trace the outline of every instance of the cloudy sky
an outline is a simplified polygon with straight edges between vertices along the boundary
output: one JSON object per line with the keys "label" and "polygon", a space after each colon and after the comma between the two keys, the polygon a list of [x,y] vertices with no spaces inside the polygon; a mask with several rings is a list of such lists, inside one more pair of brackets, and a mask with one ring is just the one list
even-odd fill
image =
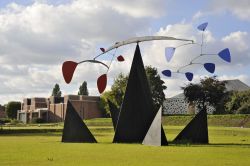
{"label": "cloudy sky", "polygon": [[[78,61],[91,58],[100,53],[99,47],[108,47],[119,41],[137,36],[154,35],[161,35],[192,39],[200,43],[201,33],[195,27],[204,22],[209,22],[205,36],[204,52],[211,53],[216,53],[225,48],[229,48],[232,56],[232,64],[224,62],[216,56],[204,57],[196,62],[210,61],[216,64],[215,74],[221,79],[239,79],[250,85],[250,50],[249,46],[250,40],[250,3],[246,0],[237,1],[233,0],[207,0],[203,1],[191,0],[186,1],[176,0],[128,0],[124,1],[112,0],[20,0],[13,1],[5,0],[0,2],[0,105],[12,100],[21,100],[25,97],[49,97],[55,83],[59,83],[63,94],[73,94],[77,93],[79,86],[84,80],[88,82],[88,86],[91,95],[97,95],[96,79],[107,70],[100,65],[84,64],[78,67],[71,83],[66,85],[62,76],[61,69],[62,63],[67,60]],[[140,45],[145,65],[155,66],[160,72],[165,69],[174,69],[186,63],[195,56],[199,55],[200,48],[196,46],[189,46],[178,49],[171,62],[166,62],[164,55],[165,46],[177,46],[181,42],[156,41],[141,43]],[[113,62],[109,74],[109,82],[108,89],[112,84],[113,80],[120,72],[128,73],[130,68],[135,45],[130,45],[117,50],[117,54],[122,54],[125,58],[125,63]],[[171,79],[161,76],[168,88],[165,92],[167,98],[180,93],[180,87],[188,83],[183,75],[174,75]],[[195,73],[194,82],[205,76],[211,76],[200,66],[195,66],[185,69]],[[107,54],[99,59],[108,64],[111,56]]]}

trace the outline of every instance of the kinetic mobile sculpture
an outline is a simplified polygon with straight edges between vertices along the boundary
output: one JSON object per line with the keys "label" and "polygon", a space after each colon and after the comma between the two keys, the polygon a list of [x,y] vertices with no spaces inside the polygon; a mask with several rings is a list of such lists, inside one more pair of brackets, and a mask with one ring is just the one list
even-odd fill
{"label": "kinetic mobile sculpture", "polygon": [[214,73],[215,69],[215,64],[213,63],[202,63],[194,62],[198,59],[204,56],[211,55],[217,55],[223,60],[230,63],[231,62],[231,58],[229,49],[227,48],[224,49],[217,54],[211,54],[203,53],[204,39],[204,31],[205,31],[208,24],[207,22],[202,24],[197,27],[198,30],[202,31],[201,38],[201,43],[195,43],[195,42],[183,44],[176,47],[167,47],[165,50],[165,56],[167,61],[169,62],[172,58],[177,48],[193,44],[194,45],[200,45],[201,50],[199,55],[190,60],[191,61],[187,64],[183,66],[180,66],[176,71],[172,71],[168,69],[162,71],[162,74],[168,77],[171,77],[173,73],[181,74],[185,74],[186,78],[190,81],[192,81],[193,77],[193,73],[191,72],[183,72],[183,68],[184,69],[189,66],[196,65],[203,65],[204,68],[210,73]]}
{"label": "kinetic mobile sculpture", "polygon": [[[230,53],[228,47],[217,54],[203,54],[203,47],[204,43],[203,39],[204,33],[208,23],[203,23],[197,27],[202,33],[202,37],[201,44],[196,43],[192,40],[163,36],[149,36],[132,38],[121,42],[117,42],[112,46],[107,49],[101,48],[102,53],[101,53],[90,60],[85,60],[80,62],[68,61],[64,62],[62,68],[63,75],[66,83],[70,83],[72,79],[75,70],[78,65],[85,62],[92,63],[97,63],[103,66],[107,69],[105,73],[100,76],[97,80],[97,86],[100,94],[105,90],[107,83],[107,75],[115,56],[117,61],[121,62],[125,60],[122,55],[116,56],[117,49],[122,46],[134,43],[137,43],[127,85],[125,95],[119,111],[114,104],[109,101],[109,105],[111,113],[115,133],[113,141],[115,143],[142,143],[146,145],[154,145],[159,146],[168,144],[161,122],[161,109],[157,111],[153,111],[153,103],[151,91],[147,79],[139,47],[139,43],[147,41],[160,40],[178,40],[176,41],[186,42],[176,47],[167,47],[165,50],[166,61],[171,61],[176,49],[183,46],[194,44],[200,45],[201,51],[199,55],[191,60],[188,64],[182,66],[176,71],[166,70],[162,71],[162,74],[168,77],[172,77],[172,73],[184,74],[189,81],[192,81],[193,77],[193,72],[183,72],[183,69],[192,65],[202,65],[209,73],[214,73],[215,69],[215,63],[199,63],[194,61],[205,55],[217,55],[226,62],[231,62]],[[197,114],[195,118],[188,124],[180,134],[176,137],[175,142],[180,142],[183,140],[188,140],[194,143],[208,143],[207,120],[207,116],[206,109]],[[108,65],[98,60],[99,57],[111,51],[114,50],[110,64]],[[66,124],[71,122],[65,122],[65,126],[71,126]],[[64,130],[69,132],[69,128]],[[96,142],[93,138],[91,142]],[[68,135],[73,136],[73,133]],[[71,137],[70,140],[74,138]]]}

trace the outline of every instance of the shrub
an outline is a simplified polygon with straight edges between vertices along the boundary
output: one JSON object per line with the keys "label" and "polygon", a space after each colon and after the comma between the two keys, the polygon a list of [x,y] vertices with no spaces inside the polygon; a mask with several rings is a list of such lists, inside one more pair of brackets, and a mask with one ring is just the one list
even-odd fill
{"label": "shrub", "polygon": [[45,123],[45,120],[41,118],[34,118],[33,120],[32,118],[32,123]]}
{"label": "shrub", "polygon": [[250,103],[246,103],[244,104],[237,110],[237,114],[250,114]]}
{"label": "shrub", "polygon": [[13,119],[9,122],[13,125],[17,125],[18,123],[22,123],[22,122],[15,119]]}
{"label": "shrub", "polygon": [[10,123],[12,121],[9,119],[5,118],[1,118],[0,121],[1,124]]}
{"label": "shrub", "polygon": [[21,103],[20,102],[12,101],[8,103],[6,109],[6,111],[8,118],[15,119],[17,118],[17,111],[21,109]]}

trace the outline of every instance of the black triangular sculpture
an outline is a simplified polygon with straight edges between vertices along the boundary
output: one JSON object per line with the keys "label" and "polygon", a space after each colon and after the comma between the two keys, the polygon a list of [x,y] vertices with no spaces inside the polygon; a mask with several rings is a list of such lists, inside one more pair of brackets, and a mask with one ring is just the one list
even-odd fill
{"label": "black triangular sculpture", "polygon": [[119,114],[119,110],[114,103],[112,103],[109,99],[108,101],[109,107],[111,115],[113,125],[114,131],[115,131],[118,119]]}
{"label": "black triangular sculpture", "polygon": [[116,127],[113,143],[142,143],[144,138],[145,137],[150,126],[157,112],[153,110],[153,103],[152,96],[146,75],[140,51],[139,45],[137,44],[133,59],[133,60],[129,76],[125,94],[121,107]]}
{"label": "black triangular sculpture", "polygon": [[209,140],[208,139],[208,134],[207,115],[207,111],[205,110],[201,110],[189,123],[178,135],[174,140],[173,142],[176,143],[191,143],[204,144],[208,144]]}
{"label": "black triangular sculpture", "polygon": [[167,146],[168,144],[167,138],[164,131],[162,124],[161,127],[161,146]]}
{"label": "black triangular sculpture", "polygon": [[84,143],[97,143],[96,139],[94,137],[85,124],[74,108],[71,102],[69,100],[67,103],[66,115],[64,125],[62,138],[62,142],[67,142]]}

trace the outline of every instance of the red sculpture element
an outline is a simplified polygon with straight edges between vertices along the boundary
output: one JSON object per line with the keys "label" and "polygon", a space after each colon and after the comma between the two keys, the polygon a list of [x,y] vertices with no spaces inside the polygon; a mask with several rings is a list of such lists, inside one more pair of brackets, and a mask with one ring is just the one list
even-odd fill
{"label": "red sculpture element", "polygon": [[65,61],[62,66],[62,70],[64,79],[67,84],[69,84],[71,82],[76,66],[77,68],[78,63],[71,61]]}
{"label": "red sculpture element", "polygon": [[97,81],[97,85],[99,92],[100,93],[101,93],[105,90],[107,83],[107,74],[104,74],[100,76]]}
{"label": "red sculpture element", "polygon": [[123,56],[121,55],[117,57],[117,59],[120,63],[121,62],[125,60]]}
{"label": "red sculpture element", "polygon": [[100,48],[100,49],[104,54],[105,50],[104,48]]}

